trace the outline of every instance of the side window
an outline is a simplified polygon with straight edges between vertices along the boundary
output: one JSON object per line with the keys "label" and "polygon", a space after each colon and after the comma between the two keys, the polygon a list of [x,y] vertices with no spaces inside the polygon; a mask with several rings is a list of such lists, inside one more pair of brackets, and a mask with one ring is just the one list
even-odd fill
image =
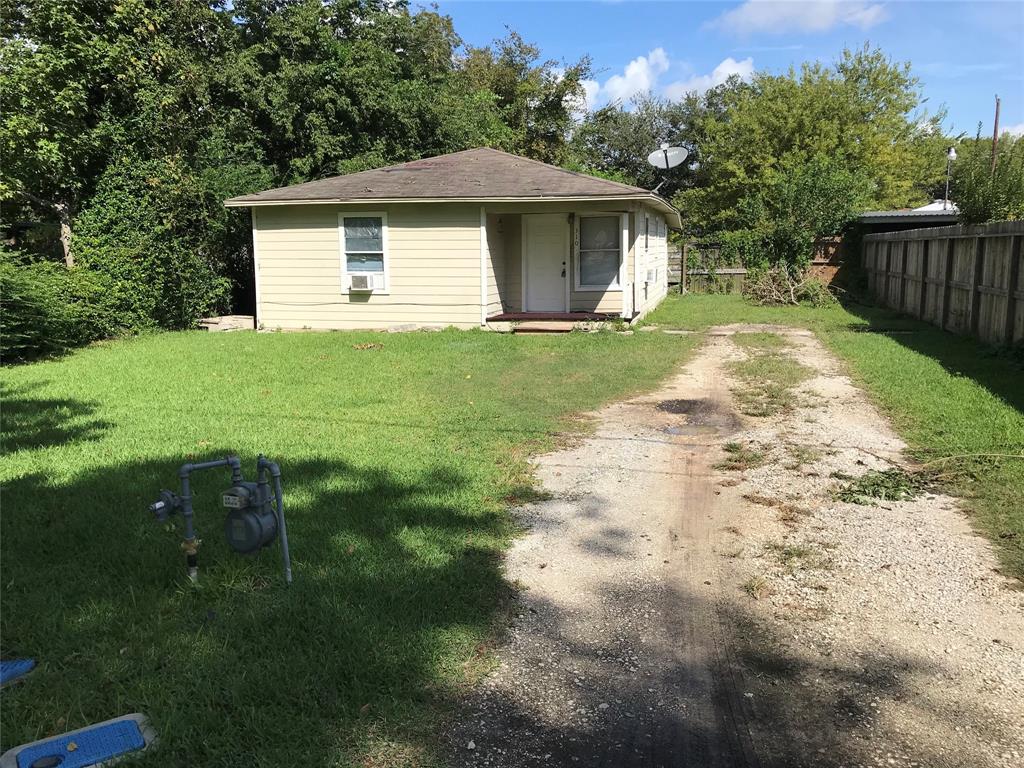
{"label": "side window", "polygon": [[345,275],[374,275],[374,286],[379,289],[385,289],[386,270],[386,235],[387,223],[386,216],[382,214],[342,214],[341,219],[341,233]]}

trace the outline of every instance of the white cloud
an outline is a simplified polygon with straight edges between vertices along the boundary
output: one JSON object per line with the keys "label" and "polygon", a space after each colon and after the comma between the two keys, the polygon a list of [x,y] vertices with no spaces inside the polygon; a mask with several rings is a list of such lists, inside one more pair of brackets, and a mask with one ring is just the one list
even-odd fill
{"label": "white cloud", "polygon": [[749,57],[739,61],[729,57],[718,64],[711,73],[704,75],[695,75],[663,85],[658,81],[671,69],[681,72],[693,71],[687,64],[672,62],[665,50],[659,47],[651,51],[645,56],[639,56],[627,64],[621,73],[614,74],[602,83],[595,80],[586,80],[582,83],[585,93],[585,106],[589,111],[609,103],[617,102],[628,106],[630,101],[637,96],[649,92],[663,95],[671,99],[678,99],[690,91],[702,93],[710,88],[725,82],[733,73],[748,81],[754,72],[753,59]]}
{"label": "white cloud", "polygon": [[622,74],[616,74],[607,79],[603,85],[599,85],[595,80],[584,81],[583,85],[587,95],[587,105],[592,108],[595,104],[617,101],[625,103],[638,94],[654,90],[659,76],[669,69],[669,59],[664,49],[659,47],[651,51],[645,56],[640,56],[631,61],[624,69]]}
{"label": "white cloud", "polygon": [[739,35],[747,35],[757,32],[823,32],[842,25],[856,27],[863,30],[869,29],[888,18],[888,12],[883,4],[849,0],[747,0],[739,6],[724,13],[709,23],[711,27]]}
{"label": "white cloud", "polygon": [[1009,125],[1001,129],[1001,133],[1003,132],[1007,132],[1015,136],[1024,136],[1024,122],[1013,125]]}
{"label": "white cloud", "polygon": [[748,80],[752,77],[754,70],[753,59],[749,57],[739,61],[735,61],[732,57],[728,57],[718,64],[710,74],[704,75],[696,75],[685,80],[674,82],[666,86],[663,91],[665,96],[672,100],[679,100],[691,91],[701,94],[714,87],[725,83],[731,76],[736,75],[743,80]]}

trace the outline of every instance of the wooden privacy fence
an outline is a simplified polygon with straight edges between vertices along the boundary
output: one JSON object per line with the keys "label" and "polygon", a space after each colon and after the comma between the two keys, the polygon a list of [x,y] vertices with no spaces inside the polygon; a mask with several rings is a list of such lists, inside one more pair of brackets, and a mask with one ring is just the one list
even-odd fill
{"label": "wooden privacy fence", "polygon": [[[718,260],[720,245],[713,243],[686,242],[681,246],[670,246],[668,271],[669,285],[679,285],[681,292],[703,293],[710,292],[721,292],[732,293],[741,291],[748,270],[740,265],[726,267],[686,269],[690,253],[708,254],[712,263]],[[841,237],[827,237],[815,241],[810,273],[828,285],[834,280],[843,260],[845,251]],[[706,257],[700,260],[706,263]]]}
{"label": "wooden privacy fence", "polygon": [[871,292],[880,303],[954,332],[974,336],[988,343],[1009,345],[1024,340],[1024,285],[1021,245],[1024,234],[1024,221],[968,226],[939,227],[868,235],[864,237],[862,259]]}

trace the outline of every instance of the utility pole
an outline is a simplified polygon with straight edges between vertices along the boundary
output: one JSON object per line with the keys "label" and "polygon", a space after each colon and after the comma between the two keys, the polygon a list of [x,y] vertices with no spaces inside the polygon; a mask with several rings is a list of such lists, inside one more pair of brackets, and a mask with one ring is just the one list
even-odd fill
{"label": "utility pole", "polygon": [[996,94],[995,101],[995,113],[993,137],[992,153],[991,172],[994,175],[996,167],[997,155],[997,149],[999,134],[1000,98]]}

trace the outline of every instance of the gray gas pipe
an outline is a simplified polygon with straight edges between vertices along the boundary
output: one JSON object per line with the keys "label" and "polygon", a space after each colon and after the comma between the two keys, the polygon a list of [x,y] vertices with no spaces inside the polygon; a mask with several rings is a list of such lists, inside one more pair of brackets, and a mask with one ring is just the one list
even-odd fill
{"label": "gray gas pipe", "polygon": [[183,464],[178,471],[181,493],[176,494],[168,490],[161,490],[159,499],[148,508],[160,522],[165,522],[174,514],[180,511],[184,521],[184,539],[181,546],[186,555],[188,575],[192,583],[198,580],[197,552],[200,542],[194,529],[192,499],[190,479],[193,472],[222,467],[230,467],[232,487],[222,493],[222,505],[228,510],[224,525],[224,531],[229,545],[234,551],[244,554],[254,553],[270,545],[279,535],[286,583],[291,584],[292,576],[283,501],[280,466],[260,454],[257,461],[257,478],[255,482],[244,480],[241,469],[241,462],[238,456],[228,456],[223,459],[205,462]]}

